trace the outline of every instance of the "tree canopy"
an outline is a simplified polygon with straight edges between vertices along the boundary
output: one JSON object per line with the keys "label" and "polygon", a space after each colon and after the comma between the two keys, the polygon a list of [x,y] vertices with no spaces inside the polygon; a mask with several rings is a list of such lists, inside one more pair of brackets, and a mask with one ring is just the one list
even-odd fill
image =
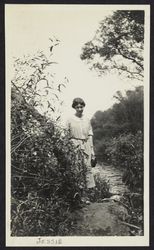
{"label": "tree canopy", "polygon": [[137,131],[143,131],[143,88],[141,85],[134,90],[127,90],[125,96],[122,95],[120,91],[117,91],[116,95],[114,97],[119,101],[113,105],[113,107],[105,111],[97,111],[92,119],[92,123],[94,132],[94,139],[99,139],[100,140],[105,137],[114,137],[124,133],[129,133],[136,134]]}
{"label": "tree canopy", "polygon": [[100,75],[109,72],[117,72],[127,77],[132,79],[143,80],[143,75],[144,67],[143,62],[144,40],[144,11],[137,10],[129,11],[118,10],[118,11],[113,12],[113,14],[107,17],[102,21],[101,20],[100,25],[95,34],[94,38],[90,41],[86,43],[82,49],[81,59],[86,60],[89,64],[91,69],[95,69]]}

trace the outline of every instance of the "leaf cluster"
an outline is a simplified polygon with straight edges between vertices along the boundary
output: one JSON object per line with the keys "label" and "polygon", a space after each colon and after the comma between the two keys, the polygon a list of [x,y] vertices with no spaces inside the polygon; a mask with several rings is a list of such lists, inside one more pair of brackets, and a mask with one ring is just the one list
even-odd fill
{"label": "leaf cluster", "polygon": [[[12,123],[11,125],[12,131],[11,175],[11,183],[12,205],[11,213],[12,215],[12,235],[16,236],[47,235],[64,235],[68,233],[70,227],[71,219],[69,220],[70,211],[74,208],[79,201],[75,199],[77,193],[80,198],[81,184],[84,189],[85,181],[85,176],[82,152],[74,147],[70,141],[67,133],[61,130],[54,125],[54,132],[53,129],[53,124],[49,123],[44,127],[31,115],[32,111],[20,103],[19,104],[15,97],[12,101],[12,107],[14,111],[12,114]],[[44,116],[44,125],[47,119]]]}
{"label": "leaf cluster", "polygon": [[93,39],[85,44],[82,50],[81,59],[86,60],[89,64],[91,69],[93,69],[97,71],[99,75],[109,72],[117,73],[131,79],[143,80],[143,69],[144,71],[143,62],[143,57],[144,35],[144,11],[136,11],[134,10],[128,11],[119,10],[114,12],[111,16],[106,17],[103,21],[101,21]]}
{"label": "leaf cluster", "polygon": [[130,193],[124,193],[121,199],[122,204],[124,204],[127,209],[128,213],[128,215],[125,219],[126,223],[129,223],[130,227],[129,228],[129,232],[131,236],[140,236],[144,235],[144,227],[143,222],[144,224],[143,215],[143,195],[139,193],[132,192]]}
{"label": "leaf cluster", "polygon": [[123,177],[123,181],[127,184],[131,191],[138,192],[142,193],[143,189],[143,135],[141,131],[140,131],[134,135],[130,134],[124,135],[122,135],[117,138],[115,138],[112,140],[110,140],[110,145],[107,146],[106,152],[109,158],[109,161],[116,166],[119,166],[125,169]]}
{"label": "leaf cluster", "polygon": [[[11,96],[11,232],[12,236],[39,236],[62,235],[68,235],[73,225],[73,220],[71,216],[71,211],[76,208],[81,198],[81,191],[85,186],[85,168],[83,160],[83,152],[79,149],[74,147],[69,138],[67,131],[61,128],[58,122],[60,116],[59,112],[54,105],[61,104],[60,95],[63,86],[54,80],[50,70],[53,63],[41,52],[39,52],[34,56],[29,56],[15,60],[15,74],[12,81]],[[42,104],[44,109],[41,113]],[[50,117],[55,114],[54,119]]]}
{"label": "leaf cluster", "polygon": [[127,91],[125,97],[118,91],[115,97],[118,101],[113,107],[108,110],[103,112],[99,111],[95,114],[92,120],[92,124],[94,133],[94,142],[96,154],[98,159],[123,168],[125,172],[123,179],[127,184],[131,190],[135,190],[142,191],[143,189],[143,88],[138,86],[135,90]]}

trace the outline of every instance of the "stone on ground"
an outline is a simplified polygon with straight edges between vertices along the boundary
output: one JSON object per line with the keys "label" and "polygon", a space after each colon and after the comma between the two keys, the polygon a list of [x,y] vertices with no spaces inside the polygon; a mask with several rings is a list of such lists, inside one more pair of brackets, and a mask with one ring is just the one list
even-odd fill
{"label": "stone on ground", "polygon": [[127,210],[126,208],[111,200],[107,202],[97,203],[92,203],[75,212],[74,215],[76,219],[76,223],[74,226],[74,231],[72,232],[72,236],[128,236],[129,234],[129,228],[121,223],[120,221],[123,221],[128,215]]}

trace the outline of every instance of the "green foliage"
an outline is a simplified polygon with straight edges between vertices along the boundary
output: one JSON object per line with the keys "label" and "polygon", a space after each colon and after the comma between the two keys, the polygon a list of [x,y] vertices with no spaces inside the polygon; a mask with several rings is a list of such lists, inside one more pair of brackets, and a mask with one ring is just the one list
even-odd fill
{"label": "green foliage", "polygon": [[[72,211],[77,208],[80,203],[82,193],[86,188],[85,168],[83,156],[83,152],[70,141],[68,131],[61,128],[59,123],[60,113],[60,109],[56,108],[63,104],[60,98],[61,90],[65,85],[56,83],[51,70],[52,63],[42,52],[38,52],[37,55],[24,57],[25,58],[15,60],[15,74],[12,81],[11,96],[11,236],[46,236],[69,235],[74,223],[74,219],[72,216]],[[107,194],[107,188],[104,181],[103,186],[98,191],[100,196]]]}
{"label": "green foliage", "polygon": [[138,236],[144,235],[144,231],[143,208],[143,194],[141,194],[132,192],[130,193],[124,193],[122,197],[121,198],[121,202],[125,205],[126,209],[127,207],[128,215],[126,219],[126,222],[132,225],[138,226],[136,227],[130,227],[129,230],[130,235],[134,236]]}
{"label": "green foliage", "polygon": [[[67,132],[57,127],[55,122],[53,129],[53,123],[48,121],[45,116],[40,116],[33,107],[29,106],[22,98],[18,99],[13,87],[12,96],[11,129],[12,134],[11,171],[11,192],[12,196],[11,209],[11,224],[12,236],[34,236],[69,235],[74,222],[72,216],[72,210],[74,210],[80,202],[82,190],[85,189],[85,169],[82,152],[72,144],[68,137]],[[96,189],[92,197],[96,200],[100,199],[108,195],[109,188],[106,182],[96,177]]]}
{"label": "green foliage", "polygon": [[81,189],[85,188],[85,169],[82,152],[72,144],[66,131],[60,127],[58,122],[60,113],[58,108],[62,103],[60,96],[63,84],[57,84],[52,73],[51,65],[55,62],[50,61],[42,52],[38,52],[35,56],[25,56],[21,59],[16,59],[14,64],[15,70],[15,74],[12,81],[11,104],[11,194],[12,198],[11,203],[11,232],[12,236],[31,236],[68,235],[72,224],[71,212],[79,202],[81,198]]}
{"label": "green foliage", "polygon": [[58,203],[56,199],[51,199],[42,198],[36,195],[32,196],[32,192],[30,192],[30,195],[23,201],[16,199],[12,200],[12,221],[11,225],[12,229],[12,236],[49,236],[64,235],[68,233],[71,225],[70,211],[68,209],[66,202],[64,204],[62,199],[58,201]]}
{"label": "green foliage", "polygon": [[140,131],[134,135],[130,134],[124,135],[122,135],[117,138],[110,140],[110,145],[106,148],[106,153],[108,156],[109,161],[116,166],[119,166],[125,168],[125,172],[123,177],[123,181],[129,186],[130,190],[135,191],[141,192],[143,189],[143,135],[141,131]]}
{"label": "green foliage", "polygon": [[136,87],[134,91],[130,90],[126,91],[126,95],[124,98],[119,91],[116,96],[113,96],[120,102],[113,105],[113,114],[114,122],[119,125],[123,127],[123,131],[121,132],[130,132],[134,134],[139,130],[143,131],[143,87],[142,86]]}
{"label": "green foliage", "polygon": [[38,110],[40,114],[44,115],[49,118],[58,119],[61,113],[61,107],[63,103],[61,99],[61,95],[62,89],[66,87],[68,80],[66,77],[62,80],[57,79],[57,75],[53,72],[53,68],[57,63],[53,61],[51,55],[46,55],[41,51],[39,51],[33,55],[25,55],[20,58],[16,58],[14,62],[14,74],[13,78],[11,82],[15,89],[17,90],[20,97],[22,96],[26,102],[28,104],[32,106]]}
{"label": "green foliage", "polygon": [[96,112],[92,119],[92,124],[94,132],[94,143],[96,139],[97,140],[100,140],[99,141],[104,138],[108,138],[115,137],[123,133],[130,133],[134,134],[139,130],[143,131],[143,88],[141,85],[140,87],[136,87],[135,90],[131,90],[127,91],[125,96],[122,96],[121,92],[117,92],[115,96],[113,96],[117,99],[117,103],[114,104],[113,107],[103,112],[101,111]]}
{"label": "green foliage", "polygon": [[127,91],[125,97],[118,91],[115,97],[118,101],[118,103],[114,104],[113,107],[108,110],[103,112],[99,111],[95,114],[92,120],[92,124],[94,133],[94,139],[95,151],[98,159],[123,168],[125,169],[125,173],[123,179],[131,189],[137,191],[141,192],[143,189],[143,87],[138,87],[133,91]]}
{"label": "green foliage", "polygon": [[[67,135],[67,133],[54,125],[54,132],[52,123],[46,123],[46,117],[42,117],[41,123],[33,118],[33,108],[24,103],[20,103],[15,97],[12,100],[12,122],[11,126],[12,130],[12,140],[11,167],[12,165],[11,176],[12,210],[11,209],[12,219],[12,236],[57,235],[63,235],[67,234],[70,228],[71,222],[69,215],[71,210],[79,201],[75,199],[77,193],[80,196],[81,185],[84,189],[85,181],[85,174],[82,153],[78,149],[74,148]],[[42,121],[44,119],[44,123]]]}
{"label": "green foliage", "polygon": [[91,69],[95,69],[100,75],[107,72],[117,72],[129,78],[134,79],[143,80],[143,58],[144,36],[144,11],[134,10],[128,11],[118,10],[108,17],[107,17],[101,22],[99,27],[93,39],[85,44],[81,55],[81,59],[87,61],[90,65]]}

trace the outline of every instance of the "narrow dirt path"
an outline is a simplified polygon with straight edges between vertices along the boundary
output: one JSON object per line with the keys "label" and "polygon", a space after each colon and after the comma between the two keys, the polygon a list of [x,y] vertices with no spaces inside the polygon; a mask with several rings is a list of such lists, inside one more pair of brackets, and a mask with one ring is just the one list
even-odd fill
{"label": "narrow dirt path", "polygon": [[[126,208],[122,205],[117,202],[112,198],[100,203],[92,203],[75,212],[74,215],[76,222],[75,227],[71,235],[74,236],[129,236],[129,228],[121,222],[128,216],[128,212]],[[122,180],[122,176],[123,172],[121,170],[114,167],[101,164],[96,166],[93,170],[93,174],[100,174],[101,177],[106,180],[110,182],[110,191],[113,197],[120,196],[125,192],[129,192],[128,191],[127,187],[123,184]]]}

